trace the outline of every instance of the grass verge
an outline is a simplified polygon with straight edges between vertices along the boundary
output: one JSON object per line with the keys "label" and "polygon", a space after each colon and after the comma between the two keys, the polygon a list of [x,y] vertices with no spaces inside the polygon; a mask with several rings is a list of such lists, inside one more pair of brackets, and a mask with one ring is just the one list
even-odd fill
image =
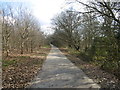
{"label": "grass verge", "polygon": [[50,48],[44,48],[46,47],[40,49],[40,50],[30,54],[26,53],[28,54],[22,54],[24,55],[17,54],[11,55],[4,60],[2,60],[2,84],[3,88],[24,88],[29,85],[29,81],[30,83],[31,81],[37,74],[41,69],[42,66],[50,50]]}
{"label": "grass verge", "polygon": [[101,70],[100,66],[96,66],[96,64],[95,64],[91,62],[90,62],[89,58],[84,55],[77,52],[77,54],[75,51],[75,53],[72,51],[65,48],[60,48],[60,49],[69,60],[75,65],[79,68],[83,70],[83,71],[89,78],[93,79],[93,81],[101,86],[101,88],[107,88],[111,89],[113,88],[120,89],[120,80],[114,75],[107,72],[103,70]]}

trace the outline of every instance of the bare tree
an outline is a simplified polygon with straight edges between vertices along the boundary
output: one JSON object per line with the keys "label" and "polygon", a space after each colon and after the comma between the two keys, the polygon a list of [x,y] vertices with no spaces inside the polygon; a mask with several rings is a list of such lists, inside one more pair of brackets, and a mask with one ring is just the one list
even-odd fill
{"label": "bare tree", "polygon": [[21,55],[22,54],[25,52],[32,52],[37,49],[34,48],[38,48],[43,45],[44,45],[44,43],[45,37],[41,31],[40,24],[35,17],[31,14],[30,10],[26,9],[22,6],[18,6],[17,8],[13,8],[12,6],[8,5],[7,8],[3,8],[2,13],[3,11],[2,20],[4,22],[2,22],[3,40],[3,50],[6,54],[7,57],[9,53],[9,52],[20,51]]}
{"label": "bare tree", "polygon": [[13,14],[11,6],[6,7],[8,8],[3,8],[2,11],[2,22],[3,20],[2,25],[2,29],[3,33],[2,31],[3,35],[3,53],[5,49],[6,52],[6,56],[8,56],[10,47],[9,45],[10,41],[10,37],[12,32],[14,28],[13,26],[14,24]]}
{"label": "bare tree", "polygon": [[[59,35],[61,32],[62,36],[61,34],[60,39],[63,39],[63,41],[67,42],[68,46],[71,47],[76,48],[74,49],[79,50],[80,47],[79,46],[77,43],[78,43],[80,39],[78,38],[80,37],[76,37],[79,35],[77,35],[79,31],[78,30],[80,23],[80,18],[79,14],[78,14],[74,12],[72,12],[68,10],[68,11],[63,12],[57,17],[53,20],[53,25],[54,23],[55,27],[54,29],[59,32]],[[67,39],[64,39],[65,38]]]}
{"label": "bare tree", "polygon": [[[89,7],[91,11],[87,13],[95,13],[95,11],[98,15],[105,16],[112,19],[118,23],[120,23],[120,18],[119,14],[120,8],[119,10],[120,4],[120,2],[105,2],[104,0],[101,2],[93,1],[95,2],[90,2],[89,4],[85,4],[85,3],[78,1],[80,0],[74,0],[77,2],[87,7],[88,9]],[[107,10],[109,13],[106,13]],[[102,6],[102,10],[101,8]]]}

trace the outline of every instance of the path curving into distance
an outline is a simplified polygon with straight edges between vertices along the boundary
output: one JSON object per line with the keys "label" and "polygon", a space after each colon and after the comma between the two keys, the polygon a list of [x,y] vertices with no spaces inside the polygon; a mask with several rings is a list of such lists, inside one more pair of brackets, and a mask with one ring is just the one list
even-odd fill
{"label": "path curving into distance", "polygon": [[93,80],[86,76],[84,72],[73,64],[70,60],[68,60],[66,56],[64,56],[62,52],[56,47],[52,45],[51,44],[51,49],[49,54],[48,55],[46,60],[43,65],[42,69],[39,73],[31,83],[29,87],[30,88],[100,88],[100,86],[93,82]]}

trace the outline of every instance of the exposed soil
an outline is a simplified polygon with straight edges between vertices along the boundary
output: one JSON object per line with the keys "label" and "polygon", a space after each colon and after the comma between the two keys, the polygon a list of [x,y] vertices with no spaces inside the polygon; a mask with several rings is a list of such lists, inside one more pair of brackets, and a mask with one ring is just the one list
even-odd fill
{"label": "exposed soil", "polygon": [[8,57],[3,61],[2,76],[2,87],[5,88],[25,88],[28,84],[29,86],[29,83],[37,74],[40,70],[44,61],[45,61],[46,57],[50,50],[50,48],[42,48],[38,51],[30,54],[22,54],[24,55],[17,54],[13,54]]}
{"label": "exposed soil", "polygon": [[68,59],[78,67],[82,69],[87,76],[92,79],[93,79],[93,81],[101,86],[101,88],[107,88],[112,89],[112,88],[116,89],[120,89],[120,81],[116,76],[105,71],[100,68],[100,67],[88,62],[82,61],[84,60],[82,56],[72,55],[69,53],[68,54],[68,50],[64,48],[59,49],[64,53],[65,57],[66,55]]}

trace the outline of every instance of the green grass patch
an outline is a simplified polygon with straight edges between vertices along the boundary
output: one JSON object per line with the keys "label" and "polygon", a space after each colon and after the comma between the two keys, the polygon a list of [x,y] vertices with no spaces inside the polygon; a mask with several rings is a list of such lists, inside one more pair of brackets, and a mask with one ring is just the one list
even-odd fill
{"label": "green grass patch", "polygon": [[47,45],[43,46],[43,48],[51,48],[51,46],[50,45]]}
{"label": "green grass patch", "polygon": [[69,53],[73,55],[79,55],[80,53],[80,52],[73,49],[69,49]]}
{"label": "green grass patch", "polygon": [[2,60],[2,66],[4,67],[8,67],[6,66],[12,65],[18,62],[15,60]]}

